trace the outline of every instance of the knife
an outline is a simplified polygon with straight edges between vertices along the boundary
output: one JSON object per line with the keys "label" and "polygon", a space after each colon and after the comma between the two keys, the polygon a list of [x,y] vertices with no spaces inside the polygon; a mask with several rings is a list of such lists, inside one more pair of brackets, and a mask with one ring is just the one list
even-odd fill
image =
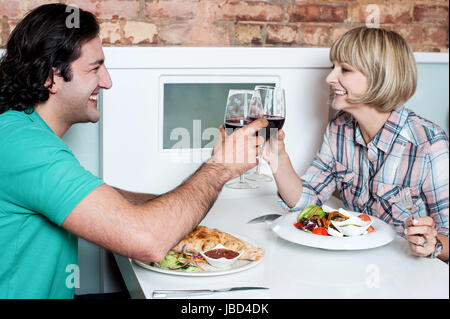
{"label": "knife", "polygon": [[212,290],[214,289],[206,289],[184,290],[153,290],[152,298],[158,299],[178,297],[199,296],[203,295],[207,295],[221,292],[225,292],[245,290],[253,290],[270,289],[266,287],[233,287],[231,288],[227,288]]}
{"label": "knife", "polygon": [[248,224],[257,223],[273,221],[278,218],[282,216],[281,214],[277,213],[273,214],[269,214],[261,216],[258,217],[251,220],[247,222]]}

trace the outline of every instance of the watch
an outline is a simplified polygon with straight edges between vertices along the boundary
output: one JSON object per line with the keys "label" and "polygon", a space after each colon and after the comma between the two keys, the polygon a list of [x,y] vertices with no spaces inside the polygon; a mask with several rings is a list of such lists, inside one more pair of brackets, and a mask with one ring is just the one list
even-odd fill
{"label": "watch", "polygon": [[434,252],[429,256],[427,257],[432,258],[436,258],[441,254],[443,247],[443,246],[440,240],[436,236],[436,243]]}

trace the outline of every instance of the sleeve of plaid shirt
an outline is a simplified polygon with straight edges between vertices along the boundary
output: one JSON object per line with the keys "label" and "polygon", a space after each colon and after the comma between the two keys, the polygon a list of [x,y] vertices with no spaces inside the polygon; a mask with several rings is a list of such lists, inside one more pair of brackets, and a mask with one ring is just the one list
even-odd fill
{"label": "sleeve of plaid shirt", "polygon": [[449,234],[449,143],[447,138],[443,133],[436,136],[430,143],[429,162],[429,168],[422,187],[422,191],[429,216],[430,216],[434,219],[438,233],[445,234],[448,238]]}
{"label": "sleeve of plaid shirt", "polygon": [[335,165],[335,161],[330,144],[329,137],[330,125],[328,125],[321,148],[315,157],[311,165],[301,177],[303,189],[301,196],[295,207],[297,209],[302,209],[313,204],[320,206],[330,198],[336,187],[336,181],[333,173]]}

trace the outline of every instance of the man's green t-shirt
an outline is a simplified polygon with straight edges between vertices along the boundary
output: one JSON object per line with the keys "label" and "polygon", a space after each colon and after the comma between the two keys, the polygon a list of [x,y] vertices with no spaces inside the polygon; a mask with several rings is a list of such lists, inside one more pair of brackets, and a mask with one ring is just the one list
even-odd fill
{"label": "man's green t-shirt", "polygon": [[22,112],[10,110],[0,115],[0,298],[73,298],[76,285],[79,281],[77,237],[60,227],[64,220],[79,202],[94,189],[104,182],[84,169],[64,142],[49,128],[36,111]]}

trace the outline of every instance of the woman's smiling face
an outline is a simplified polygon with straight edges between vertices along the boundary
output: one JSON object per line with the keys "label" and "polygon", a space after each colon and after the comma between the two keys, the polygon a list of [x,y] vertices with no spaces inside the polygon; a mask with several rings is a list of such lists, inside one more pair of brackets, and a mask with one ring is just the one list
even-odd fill
{"label": "woman's smiling face", "polygon": [[332,70],[325,80],[331,87],[334,92],[334,98],[332,103],[332,107],[337,110],[344,110],[360,106],[361,105],[347,102],[347,98],[359,98],[368,90],[368,77],[347,63],[334,61]]}

